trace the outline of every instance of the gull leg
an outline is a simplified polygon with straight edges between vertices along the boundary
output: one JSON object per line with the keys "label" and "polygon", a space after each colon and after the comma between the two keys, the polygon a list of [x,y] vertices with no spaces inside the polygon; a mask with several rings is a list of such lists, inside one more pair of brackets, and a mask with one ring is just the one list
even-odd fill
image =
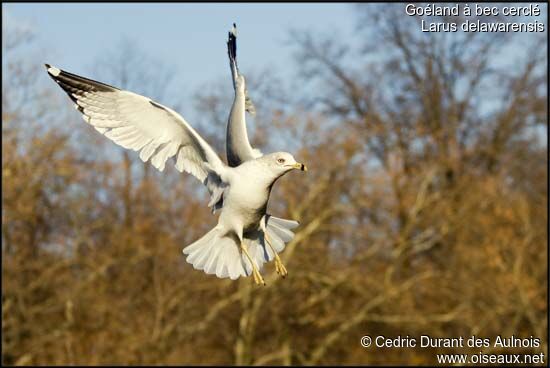
{"label": "gull leg", "polygon": [[275,264],[276,272],[282,276],[284,279],[288,274],[288,273],[279,256],[273,247],[268,237],[266,232],[264,232],[264,238],[274,254],[275,260]]}
{"label": "gull leg", "polygon": [[264,280],[259,271],[256,265],[249,254],[244,243],[241,243],[241,249],[245,254],[250,262],[250,263],[252,267],[254,280],[257,285],[261,284],[266,285]]}

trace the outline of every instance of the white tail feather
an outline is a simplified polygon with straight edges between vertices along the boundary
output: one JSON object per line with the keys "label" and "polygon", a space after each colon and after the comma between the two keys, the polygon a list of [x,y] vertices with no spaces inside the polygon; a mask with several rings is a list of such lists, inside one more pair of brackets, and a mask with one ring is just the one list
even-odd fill
{"label": "white tail feather", "polygon": [[187,255],[187,262],[193,265],[195,269],[203,270],[208,274],[214,274],[220,278],[224,278],[228,277],[234,280],[242,276],[246,276],[250,274],[245,267],[245,263],[241,256],[239,246],[232,237],[223,236],[219,228],[213,228],[201,238],[183,249],[183,253]]}
{"label": "white tail feather", "polygon": [[[285,248],[287,243],[293,239],[294,233],[290,230],[296,227],[300,224],[295,221],[278,218],[270,215],[266,215],[267,221],[266,230],[267,236],[272,246],[276,253],[281,253]],[[249,253],[258,265],[259,269],[262,267],[263,263],[271,261],[275,258],[270,246],[264,243],[263,236],[260,236],[260,232],[256,232],[245,238],[245,242],[248,246]]]}
{"label": "white tail feather", "polygon": [[[186,261],[196,269],[201,270],[208,274],[214,274],[219,278],[230,278],[234,280],[242,276],[246,277],[252,275],[252,267],[246,255],[242,254],[239,245],[234,237],[224,236],[224,232],[220,228],[215,227],[198,240],[183,249],[183,253],[187,255]],[[272,246],[277,253],[282,252],[289,241],[294,237],[294,233],[289,230],[299,226],[297,222],[278,218],[267,215],[267,221],[266,232]],[[264,237],[260,230],[245,235],[244,242],[249,254],[260,271],[264,264],[274,259],[274,254],[270,247],[264,242]]]}
{"label": "white tail feather", "polygon": [[291,230],[300,225],[297,221],[282,219],[274,216],[268,215],[268,225],[272,224]]}

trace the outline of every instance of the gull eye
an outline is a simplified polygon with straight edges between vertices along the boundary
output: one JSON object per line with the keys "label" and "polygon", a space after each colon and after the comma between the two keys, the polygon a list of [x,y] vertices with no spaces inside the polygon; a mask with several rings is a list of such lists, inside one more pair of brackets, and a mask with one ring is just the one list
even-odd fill
{"label": "gull eye", "polygon": [[277,162],[280,164],[284,164],[285,160],[286,159],[280,158],[276,160],[278,161]]}

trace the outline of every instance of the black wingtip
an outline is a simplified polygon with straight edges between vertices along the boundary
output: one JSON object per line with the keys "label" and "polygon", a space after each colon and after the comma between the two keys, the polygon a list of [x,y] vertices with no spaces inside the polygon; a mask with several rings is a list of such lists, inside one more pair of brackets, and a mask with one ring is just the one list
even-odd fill
{"label": "black wingtip", "polygon": [[46,63],[44,64],[47,70],[48,69],[51,67],[50,64]]}
{"label": "black wingtip", "polygon": [[236,25],[234,22],[234,28],[229,31],[228,34],[228,42],[227,40],[228,51],[230,59],[235,60],[236,58],[237,51],[236,40]]}

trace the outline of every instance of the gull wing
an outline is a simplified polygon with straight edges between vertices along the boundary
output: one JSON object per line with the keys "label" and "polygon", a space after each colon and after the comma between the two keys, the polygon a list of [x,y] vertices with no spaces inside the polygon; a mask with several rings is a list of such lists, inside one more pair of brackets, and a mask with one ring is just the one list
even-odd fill
{"label": "gull wing", "polygon": [[229,61],[235,93],[235,96],[228,121],[226,147],[227,158],[229,166],[235,167],[246,161],[254,159],[262,156],[261,152],[251,146],[248,138],[246,125],[245,110],[254,115],[256,110],[249,97],[245,85],[242,89],[242,84],[245,83],[244,78],[240,73],[238,68],[236,56],[237,47],[236,42],[236,25],[233,23],[233,28],[229,31],[227,44]]}
{"label": "gull wing", "polygon": [[83,119],[101,133],[120,146],[139,152],[139,157],[145,162],[150,161],[152,165],[160,171],[164,170],[168,158],[175,158],[175,168],[181,172],[186,171],[206,185],[212,196],[209,206],[219,206],[223,190],[226,185],[223,179],[226,167],[208,143],[176,112],[146,97],[99,82],[70,73],[46,64],[48,74],[68,95],[75,104],[76,109],[83,115]]}

